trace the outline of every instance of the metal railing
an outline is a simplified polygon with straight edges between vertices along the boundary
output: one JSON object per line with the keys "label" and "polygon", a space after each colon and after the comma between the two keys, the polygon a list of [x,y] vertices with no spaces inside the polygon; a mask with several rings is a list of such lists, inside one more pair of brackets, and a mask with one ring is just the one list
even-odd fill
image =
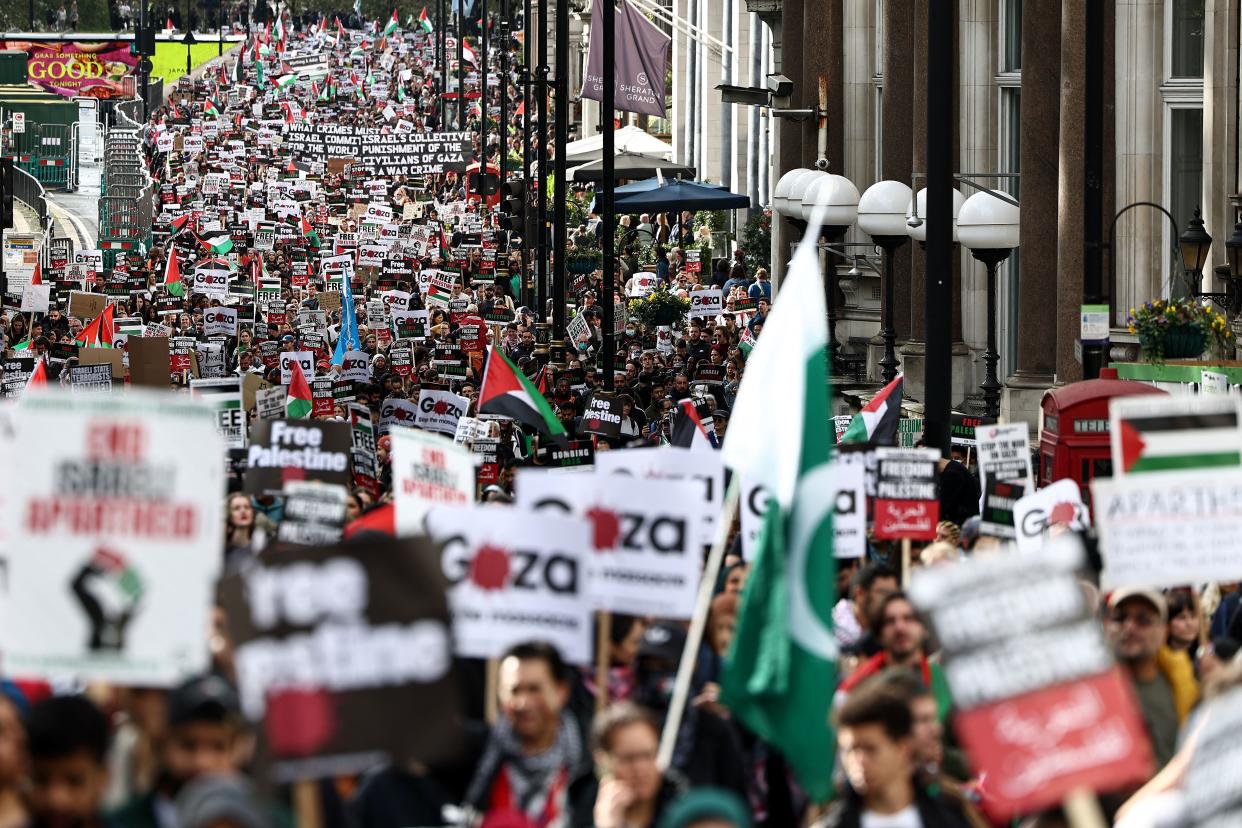
{"label": "metal railing", "polygon": [[48,211],[46,191],[42,183],[33,175],[16,164],[13,169],[13,196],[31,209],[38,215],[41,229],[45,229],[48,225]]}

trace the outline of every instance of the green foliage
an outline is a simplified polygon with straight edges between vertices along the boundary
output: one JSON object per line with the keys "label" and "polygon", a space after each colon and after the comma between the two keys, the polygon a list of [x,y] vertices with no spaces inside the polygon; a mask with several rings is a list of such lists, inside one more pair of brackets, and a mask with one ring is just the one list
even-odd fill
{"label": "green foliage", "polygon": [[1169,300],[1159,299],[1148,302],[1136,309],[1131,307],[1128,320],[1128,330],[1139,337],[1143,357],[1153,362],[1164,362],[1167,336],[1199,333],[1218,350],[1222,356],[1230,356],[1234,338],[1224,315],[1195,299],[1183,298]]}
{"label": "green foliage", "polygon": [[772,218],[769,210],[752,213],[743,230],[740,246],[745,255],[746,262],[751,272],[760,267],[770,270],[771,232],[771,224]]}
{"label": "green foliage", "polygon": [[689,300],[671,293],[666,286],[661,285],[648,296],[632,300],[628,305],[629,318],[639,322],[649,329],[661,326],[673,325],[683,320],[690,307]]}

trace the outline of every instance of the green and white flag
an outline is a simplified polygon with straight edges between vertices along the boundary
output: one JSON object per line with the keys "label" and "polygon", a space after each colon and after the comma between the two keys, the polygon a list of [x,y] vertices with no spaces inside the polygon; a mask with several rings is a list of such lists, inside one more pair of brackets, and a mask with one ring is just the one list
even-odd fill
{"label": "green and white flag", "polygon": [[835,563],[833,543],[830,455],[834,436],[829,425],[830,399],[825,300],[815,246],[823,211],[812,217],[759,341],[755,343],[731,418],[729,438],[723,448],[724,461],[737,475],[761,484],[770,495],[722,679],[722,700],[743,724],[781,751],[814,801],[824,801],[831,795],[835,737],[829,722],[838,655],[832,620],[835,597]]}
{"label": "green and white flag", "polygon": [[297,80],[297,74],[290,73],[279,77],[276,82],[278,87],[281,89],[287,89],[293,86]]}

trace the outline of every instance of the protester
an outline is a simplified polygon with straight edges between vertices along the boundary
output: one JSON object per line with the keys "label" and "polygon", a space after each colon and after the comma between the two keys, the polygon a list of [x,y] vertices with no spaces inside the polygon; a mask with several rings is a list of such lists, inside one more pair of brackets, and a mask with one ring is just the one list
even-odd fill
{"label": "protester", "polygon": [[110,823],[101,812],[107,781],[106,756],[110,739],[107,719],[95,704],[82,695],[51,697],[35,704],[24,719],[29,760],[30,785],[27,798],[32,828],[102,828]]}
{"label": "protester", "polygon": [[[880,601],[900,588],[897,574],[887,566],[871,563],[860,568],[850,581],[848,593],[844,593],[833,610],[834,631],[838,643],[844,648],[852,648],[861,643],[870,618],[878,611]],[[875,653],[863,653],[870,656]]]}
{"label": "protester", "polygon": [[22,720],[19,704],[24,705],[25,701],[17,687],[6,684],[0,689],[0,762],[0,828],[19,828],[27,823],[29,814],[22,788],[26,770],[26,735]]}

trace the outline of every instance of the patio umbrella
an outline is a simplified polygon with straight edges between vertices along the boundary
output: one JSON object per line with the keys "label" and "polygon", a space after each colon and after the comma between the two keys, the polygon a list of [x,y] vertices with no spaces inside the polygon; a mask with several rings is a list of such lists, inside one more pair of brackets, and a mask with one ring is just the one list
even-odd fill
{"label": "patio umbrella", "polygon": [[680,211],[745,209],[752,205],[748,196],[731,192],[710,184],[694,181],[674,180],[666,182],[662,185],[640,191],[621,192],[625,188],[618,188],[615,192],[615,207],[618,213],[630,213]]}
{"label": "patio umbrella", "polygon": [[[692,178],[696,173],[695,168],[675,163],[656,156],[640,153],[620,152],[614,158],[615,177],[619,180],[649,179],[659,172],[667,178],[682,177]],[[585,164],[572,170],[569,175],[570,179],[579,182],[603,182],[603,160],[599,159]]]}
{"label": "patio umbrella", "polygon": [[[628,125],[614,131],[614,147],[616,152],[625,152],[638,153],[654,157],[672,158],[673,147],[635,126]],[[597,134],[592,136],[565,144],[567,166],[577,166],[602,158],[603,135]]]}

